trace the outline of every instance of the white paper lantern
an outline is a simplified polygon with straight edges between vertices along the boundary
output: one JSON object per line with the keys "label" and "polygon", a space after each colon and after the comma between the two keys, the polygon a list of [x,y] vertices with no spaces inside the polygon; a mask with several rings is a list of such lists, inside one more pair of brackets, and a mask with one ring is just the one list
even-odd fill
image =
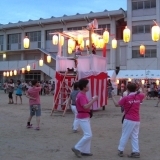
{"label": "white paper lantern", "polygon": [[51,63],[51,56],[49,55],[47,55],[47,63]]}
{"label": "white paper lantern", "polygon": [[57,35],[53,35],[52,40],[53,45],[57,45],[58,43],[58,36]]}
{"label": "white paper lantern", "polygon": [[31,69],[30,65],[27,65],[27,71],[30,71]]}
{"label": "white paper lantern", "polygon": [[24,48],[27,49],[29,48],[30,42],[29,38],[26,36],[23,41]]}
{"label": "white paper lantern", "polygon": [[39,62],[39,66],[43,66],[43,59],[40,59]]}

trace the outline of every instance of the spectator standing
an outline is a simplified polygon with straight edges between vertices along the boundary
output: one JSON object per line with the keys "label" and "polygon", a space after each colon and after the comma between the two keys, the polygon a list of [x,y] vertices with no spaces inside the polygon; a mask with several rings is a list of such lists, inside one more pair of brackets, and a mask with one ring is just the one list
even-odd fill
{"label": "spectator standing", "polygon": [[15,88],[14,84],[13,79],[10,79],[10,81],[8,85],[8,91],[9,103],[7,104],[13,104],[14,103],[13,98],[14,86]]}
{"label": "spectator standing", "polygon": [[20,104],[22,104],[22,85],[20,80],[17,80],[17,83],[16,88],[17,86],[16,91],[16,100],[15,104],[17,104],[17,97],[21,98],[20,99]]}
{"label": "spectator standing", "polygon": [[77,118],[77,114],[78,114],[76,106],[76,99],[77,95],[79,92],[79,85],[78,87],[79,83],[77,82],[75,82],[73,87],[73,91],[71,92],[67,105],[67,109],[69,105],[70,107],[71,105],[71,108],[75,118],[74,117],[74,121],[72,127],[74,133],[76,133],[78,129],[79,125],[79,120]]}

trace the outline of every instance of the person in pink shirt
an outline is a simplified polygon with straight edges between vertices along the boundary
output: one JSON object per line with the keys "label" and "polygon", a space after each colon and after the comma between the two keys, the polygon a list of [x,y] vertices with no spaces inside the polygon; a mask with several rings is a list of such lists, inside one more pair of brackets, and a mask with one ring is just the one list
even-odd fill
{"label": "person in pink shirt", "polygon": [[112,97],[114,104],[118,107],[123,106],[124,110],[124,119],[122,127],[122,135],[119,143],[118,150],[118,154],[121,158],[122,157],[124,156],[123,152],[125,148],[127,142],[131,137],[132,152],[128,157],[134,158],[138,158],[140,157],[139,144],[139,139],[138,139],[140,124],[140,113],[139,115],[140,109],[140,104],[143,100],[145,96],[143,93],[137,92],[136,91],[137,87],[135,83],[131,83],[127,85],[128,95],[124,97],[117,103],[113,96]]}
{"label": "person in pink shirt", "polygon": [[97,102],[98,97],[96,96],[93,97],[92,100],[88,101],[86,94],[86,93],[89,89],[88,83],[90,82],[86,79],[82,79],[80,80],[79,81],[79,87],[80,91],[77,96],[76,101],[76,107],[78,112],[77,117],[80,126],[83,132],[83,136],[79,141],[72,149],[72,150],[75,154],[77,157],[81,157],[81,155],[88,156],[92,156],[91,152],[90,151],[91,143],[92,133],[90,123],[90,108],[93,104],[96,100]]}
{"label": "person in pink shirt", "polygon": [[41,88],[38,82],[36,81],[38,80],[33,80],[32,83],[32,87],[27,90],[26,93],[26,97],[29,98],[30,111],[30,115],[27,123],[27,128],[32,128],[31,120],[34,115],[36,114],[36,117],[37,127],[34,129],[38,130],[41,128],[39,127],[40,123],[41,110],[40,101],[40,97],[39,93],[41,90]]}

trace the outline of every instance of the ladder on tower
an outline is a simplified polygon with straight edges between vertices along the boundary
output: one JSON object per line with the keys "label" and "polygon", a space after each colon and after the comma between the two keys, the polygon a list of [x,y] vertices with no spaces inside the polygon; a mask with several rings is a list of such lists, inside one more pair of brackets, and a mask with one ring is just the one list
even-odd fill
{"label": "ladder on tower", "polygon": [[58,91],[57,95],[55,94],[54,93],[54,98],[53,107],[51,112],[51,116],[52,116],[54,111],[56,110],[56,106],[59,106],[60,105],[62,109],[63,113],[63,117],[66,112],[67,108],[67,103],[69,99],[71,91],[72,91],[72,84],[70,83],[72,82],[68,82],[71,84],[70,87],[66,82],[65,80],[69,77],[73,77],[74,79],[74,81],[71,81],[74,83],[77,79],[78,75],[77,77],[77,71],[75,75],[71,75],[70,76],[69,71],[66,71],[63,78]]}

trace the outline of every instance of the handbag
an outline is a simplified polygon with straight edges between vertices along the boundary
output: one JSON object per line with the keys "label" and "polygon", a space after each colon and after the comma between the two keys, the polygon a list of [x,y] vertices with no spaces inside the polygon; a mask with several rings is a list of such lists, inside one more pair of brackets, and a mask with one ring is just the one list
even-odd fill
{"label": "handbag", "polygon": [[133,101],[133,102],[130,107],[127,111],[123,116],[121,121],[123,125],[124,118],[125,120],[125,115],[128,113],[131,108],[133,104],[135,99],[136,99],[136,95],[137,95],[136,93]]}

